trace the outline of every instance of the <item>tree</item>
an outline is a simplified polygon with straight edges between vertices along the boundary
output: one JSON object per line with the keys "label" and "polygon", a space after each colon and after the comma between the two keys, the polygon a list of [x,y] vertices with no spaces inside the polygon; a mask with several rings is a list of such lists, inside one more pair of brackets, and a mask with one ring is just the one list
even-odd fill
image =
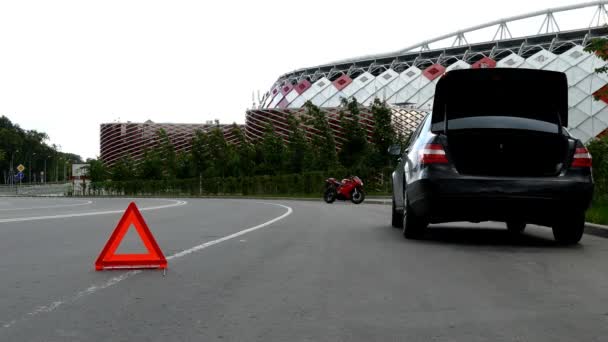
{"label": "tree", "polygon": [[163,170],[164,166],[163,161],[158,150],[156,149],[146,149],[143,154],[143,158],[138,165],[137,170],[138,177],[142,179],[151,180],[158,180],[163,179]]}
{"label": "tree", "polygon": [[300,173],[312,167],[312,155],[309,144],[304,132],[300,127],[300,120],[294,116],[289,116],[288,121],[290,134],[288,139],[287,148],[287,170],[291,173]]}
{"label": "tree", "polygon": [[595,182],[595,193],[604,196],[608,196],[608,135],[604,135],[603,137],[591,140],[587,145],[587,147],[593,159],[593,175]]}
{"label": "tree", "polygon": [[229,149],[225,139],[223,131],[219,128],[213,128],[208,134],[207,139],[206,156],[210,162],[204,172],[206,177],[225,177],[227,168],[229,153]]}
{"label": "tree", "polygon": [[209,164],[208,159],[209,154],[208,151],[208,142],[207,133],[197,130],[194,134],[192,140],[191,157],[191,161],[194,172],[196,176],[202,175],[207,168]]}
{"label": "tree", "polygon": [[173,145],[164,129],[158,129],[157,136],[159,141],[158,154],[164,165],[163,170],[163,178],[168,179],[175,179],[177,172],[177,158],[175,150]]}
{"label": "tree", "polygon": [[[64,162],[69,160],[74,163],[81,163],[83,159],[79,156],[74,154],[59,152],[57,146],[53,145],[49,146],[47,142],[49,138],[46,133],[33,130],[24,130],[18,125],[12,123],[6,116],[0,116],[0,151],[4,152],[4,158],[0,158],[0,167],[3,171],[3,178],[5,182],[10,179],[11,172],[15,172],[15,167],[19,164],[25,164],[29,167],[31,159],[31,170],[39,171],[43,171],[45,162],[49,166],[47,170],[48,172],[47,179],[59,179],[56,174],[55,170],[63,169]],[[51,167],[52,164],[57,167]]]}
{"label": "tree", "polygon": [[313,150],[313,168],[316,170],[328,170],[337,166],[337,160],[336,147],[333,132],[330,127],[325,113],[309,101],[305,103],[306,113],[309,118],[307,121],[316,131],[311,140],[311,145],[315,147]]}
{"label": "tree", "polygon": [[[584,51],[596,54],[596,56],[605,61],[608,61],[608,39],[604,38],[592,38],[588,43],[584,50]],[[608,65],[603,65],[602,67],[595,69],[595,73],[608,73]]]}
{"label": "tree", "polygon": [[401,151],[404,151],[407,147],[409,145],[409,141],[411,136],[411,132],[405,134],[401,132],[399,132],[396,136],[395,140],[395,144],[400,146],[401,147]]}
{"label": "tree", "polygon": [[265,129],[264,135],[261,142],[260,147],[261,147],[262,163],[261,169],[264,170],[264,174],[275,175],[280,173],[284,170],[285,162],[285,149],[283,140],[276,132],[271,124],[268,124]]}
{"label": "tree", "polygon": [[180,179],[185,179],[194,177],[194,166],[192,162],[192,155],[187,153],[178,153],[176,159],[176,177]]}
{"label": "tree", "polygon": [[388,150],[390,146],[396,143],[396,135],[391,123],[391,111],[385,103],[376,98],[372,105],[371,110],[374,120],[374,126],[372,136],[372,140],[374,148],[375,161],[379,163],[382,166],[388,166],[391,159],[391,155],[389,155]]}
{"label": "tree", "polygon": [[85,163],[89,164],[86,171],[88,176],[92,182],[96,182],[108,180],[110,178],[110,174],[102,161],[95,159],[87,159]]}
{"label": "tree", "polygon": [[362,163],[366,156],[367,150],[367,132],[361,127],[359,117],[360,113],[359,106],[356,99],[349,100],[342,98],[342,105],[346,111],[342,110],[340,113],[340,120],[344,136],[344,141],[339,156],[341,164],[348,169],[353,170],[358,170],[362,167]]}
{"label": "tree", "polygon": [[231,132],[234,138],[234,143],[231,155],[232,162],[236,167],[234,176],[251,176],[254,172],[255,165],[254,161],[255,155],[255,151],[252,145],[247,140],[241,128],[234,122],[231,128]]}
{"label": "tree", "polygon": [[137,177],[135,170],[135,165],[133,160],[130,156],[126,156],[119,159],[113,167],[111,171],[112,180],[117,181],[128,181],[135,180]]}
{"label": "tree", "polygon": [[[594,137],[587,145],[593,159],[593,173],[596,189],[594,194],[601,196],[608,196],[608,138],[605,134],[603,137]],[[590,40],[590,41],[585,49],[585,51],[593,53],[598,57],[604,61],[608,61],[608,39],[604,38],[595,38]],[[594,94],[596,100],[604,99],[608,97],[608,87],[603,87]],[[608,73],[608,63],[594,70],[597,73]]]}

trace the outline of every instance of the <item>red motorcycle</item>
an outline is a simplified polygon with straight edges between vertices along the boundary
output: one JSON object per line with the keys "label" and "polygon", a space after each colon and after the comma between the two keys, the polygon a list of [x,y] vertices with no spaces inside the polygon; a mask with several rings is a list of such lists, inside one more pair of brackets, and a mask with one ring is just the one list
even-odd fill
{"label": "red motorcycle", "polygon": [[355,204],[359,204],[363,202],[365,197],[365,194],[363,190],[363,183],[360,178],[356,176],[351,177],[338,182],[335,178],[330,178],[326,179],[326,189],[324,193],[324,200],[328,203],[333,203],[336,199],[343,200],[351,200]]}

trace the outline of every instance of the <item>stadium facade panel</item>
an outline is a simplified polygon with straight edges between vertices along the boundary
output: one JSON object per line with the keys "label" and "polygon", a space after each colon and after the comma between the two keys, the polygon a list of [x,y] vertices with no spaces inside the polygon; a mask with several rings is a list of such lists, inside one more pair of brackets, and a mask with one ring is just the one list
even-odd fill
{"label": "stadium facade panel", "polygon": [[[306,122],[310,118],[305,108],[291,109],[278,109],[260,109],[248,110],[246,114],[246,122],[244,128],[246,137],[250,141],[257,141],[263,137],[265,130],[268,125],[272,125],[277,134],[281,136],[285,142],[288,142],[290,133],[288,121],[289,117],[295,117],[299,119],[300,125],[309,140],[319,132]],[[391,112],[392,124],[396,132],[406,135],[415,129],[425,116],[428,113],[420,110],[400,107],[390,106]],[[344,138],[340,121],[340,112],[345,108],[337,107],[322,108],[327,117],[329,126],[333,133],[337,148],[341,149]],[[362,127],[366,132],[368,141],[371,141],[374,124],[374,119],[370,106],[360,106],[359,121]]]}
{"label": "stadium facade panel", "polygon": [[120,159],[127,156],[133,159],[136,163],[141,160],[146,150],[159,146],[158,133],[161,129],[165,131],[169,139],[174,146],[177,153],[189,152],[191,149],[193,136],[198,131],[206,132],[217,127],[222,130],[226,139],[230,143],[234,143],[235,138],[232,133],[232,125],[207,124],[156,123],[149,121],[142,123],[106,123],[100,125],[100,158],[106,165],[111,167]]}

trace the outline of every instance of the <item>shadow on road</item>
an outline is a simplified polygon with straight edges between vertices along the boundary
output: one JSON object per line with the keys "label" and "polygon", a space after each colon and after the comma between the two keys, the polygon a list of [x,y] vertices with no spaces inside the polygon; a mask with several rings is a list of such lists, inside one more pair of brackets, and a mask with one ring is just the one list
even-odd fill
{"label": "shadow on road", "polygon": [[449,227],[433,226],[427,229],[426,233],[420,242],[433,242],[449,244],[470,245],[485,246],[483,245],[500,246],[540,247],[555,248],[575,248],[578,246],[564,246],[557,243],[551,238],[547,238],[534,235],[525,232],[522,234],[514,234],[504,229],[468,227]]}

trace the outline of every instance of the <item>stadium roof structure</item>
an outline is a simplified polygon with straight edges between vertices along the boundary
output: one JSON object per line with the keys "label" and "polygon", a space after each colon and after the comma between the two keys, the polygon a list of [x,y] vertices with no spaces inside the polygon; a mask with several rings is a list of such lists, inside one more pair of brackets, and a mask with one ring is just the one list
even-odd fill
{"label": "stadium roof structure", "polygon": [[[334,75],[345,71],[350,74],[360,71],[374,71],[388,67],[405,68],[412,65],[420,65],[431,61],[435,62],[448,59],[462,57],[466,60],[474,59],[481,54],[491,58],[507,50],[520,53],[540,46],[554,50],[574,42],[583,45],[592,37],[602,37],[608,35],[608,12],[606,8],[608,0],[601,0],[547,9],[497,20],[463,29],[418,43],[393,52],[361,56],[332,62],[312,67],[298,69],[281,76],[276,83],[281,83],[287,80],[298,81],[308,76],[314,81],[323,76],[330,78]],[[561,30],[558,19],[555,15],[559,13],[576,11],[590,8],[594,9],[588,25],[570,30]],[[532,32],[518,37],[513,36],[509,27],[517,22],[535,18],[543,19],[536,33]],[[485,40],[477,37],[476,41],[468,39],[467,34],[472,36],[478,33],[488,34]]]}
{"label": "stadium roof structure", "polygon": [[564,72],[568,78],[569,128],[571,133],[582,140],[587,141],[608,129],[608,96],[603,97],[600,102],[593,99],[600,89],[608,89],[608,74],[596,74],[595,69],[605,66],[607,62],[584,50],[592,38],[608,37],[608,0],[603,0],[553,8],[497,20],[457,31],[418,43],[393,52],[356,57],[292,71],[282,75],[260,101],[257,109],[300,109],[308,101],[319,107],[328,108],[339,107],[343,98],[354,98],[360,103],[368,107],[376,98],[386,101],[389,105],[427,112],[432,108],[436,83],[441,75],[451,70],[474,68],[525,68]]}

